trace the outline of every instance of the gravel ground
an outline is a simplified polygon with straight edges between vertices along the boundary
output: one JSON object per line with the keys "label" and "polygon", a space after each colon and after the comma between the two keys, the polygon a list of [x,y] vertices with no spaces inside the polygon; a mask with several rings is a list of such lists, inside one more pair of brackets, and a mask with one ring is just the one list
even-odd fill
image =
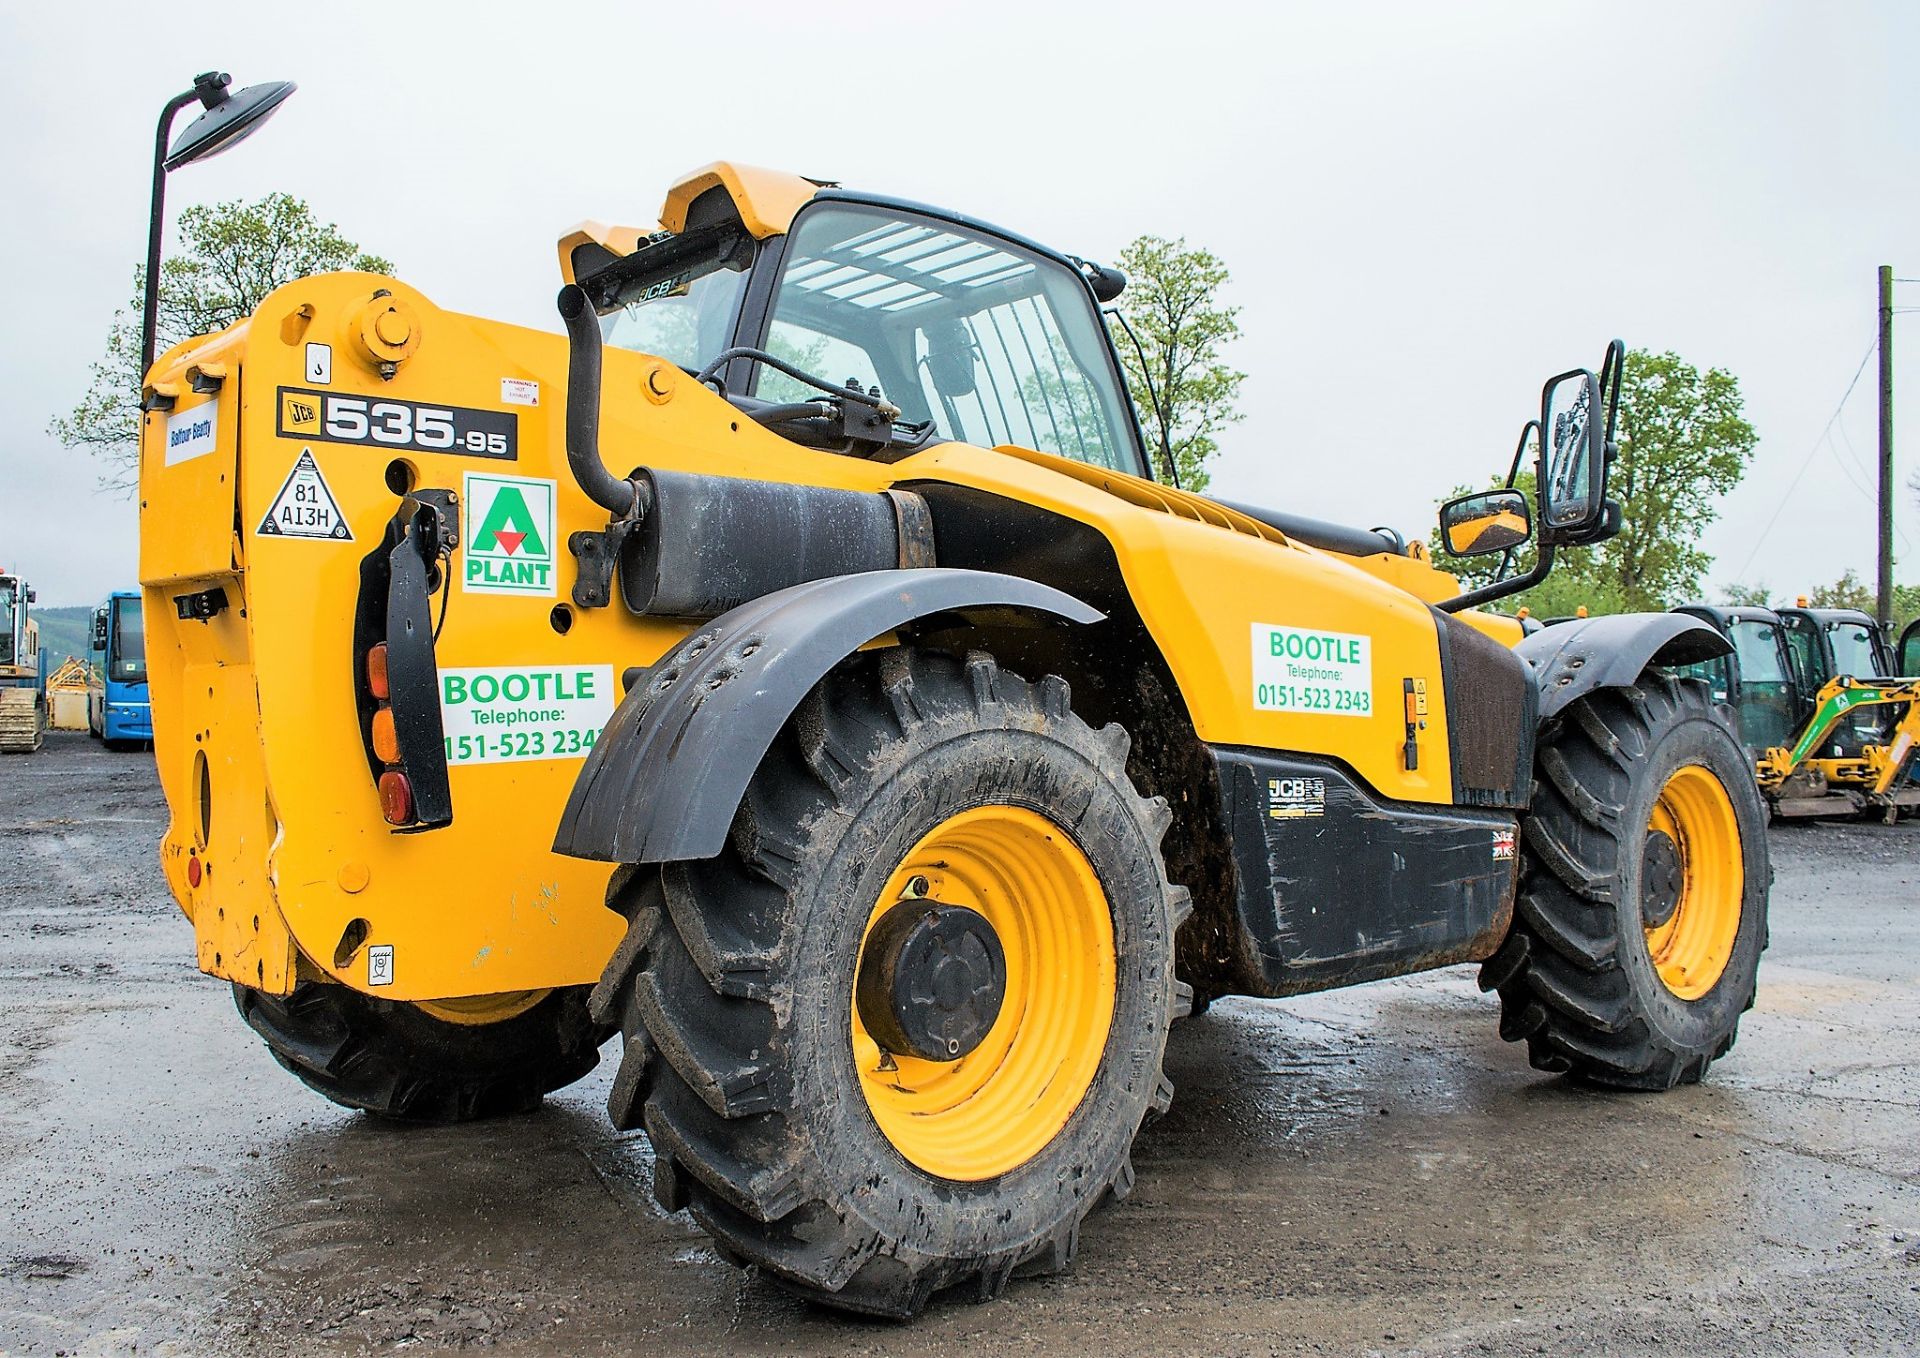
{"label": "gravel ground", "polygon": [[851,1321],[808,1309],[717,1259],[693,1224],[651,1204],[646,1138],[612,1131],[601,1113],[612,1061],[532,1117],[453,1129],[397,1129],[333,1107],[281,1072],[235,1014],[226,987],[193,970],[190,930],[165,893],[152,849],[166,817],[148,755],[108,753],[82,736],[55,734],[42,752],[0,766],[0,1354],[322,1354],[485,1346],[511,1353],[821,1353],[1098,1352],[1102,1354],[1860,1354],[1920,1349],[1920,824],[1795,826],[1775,831],[1772,945],[1739,1044],[1702,1085],[1661,1096],[1604,1095],[1539,1075],[1495,1035],[1495,1009],[1465,968],[1282,1004],[1227,1003],[1176,1029],[1167,1063],[1179,1090],[1172,1113],[1141,1139],[1136,1194],[1088,1222],[1076,1271],[979,1306],[940,1302],[909,1327]]}

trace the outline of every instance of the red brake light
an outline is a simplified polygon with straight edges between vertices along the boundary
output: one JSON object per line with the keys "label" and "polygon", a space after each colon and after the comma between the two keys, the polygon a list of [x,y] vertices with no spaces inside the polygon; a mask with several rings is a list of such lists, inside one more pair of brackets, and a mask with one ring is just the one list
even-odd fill
{"label": "red brake light", "polygon": [[411,786],[405,774],[391,769],[381,774],[378,785],[385,818],[388,823],[399,826],[412,824],[414,818]]}
{"label": "red brake light", "polygon": [[387,644],[381,641],[369,649],[367,656],[367,677],[370,694],[375,700],[386,701],[391,697],[387,664],[388,652]]}

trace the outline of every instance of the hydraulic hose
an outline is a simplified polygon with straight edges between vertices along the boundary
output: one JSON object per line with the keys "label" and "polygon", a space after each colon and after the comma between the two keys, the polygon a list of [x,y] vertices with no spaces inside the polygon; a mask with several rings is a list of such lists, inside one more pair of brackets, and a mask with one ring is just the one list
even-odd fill
{"label": "hydraulic hose", "polygon": [[599,435],[602,377],[602,338],[595,312],[582,288],[569,283],[558,293],[558,308],[570,338],[565,420],[565,438],[568,463],[581,489],[595,502],[617,516],[630,516],[637,507],[638,490],[632,482],[616,478],[607,469],[600,454]]}

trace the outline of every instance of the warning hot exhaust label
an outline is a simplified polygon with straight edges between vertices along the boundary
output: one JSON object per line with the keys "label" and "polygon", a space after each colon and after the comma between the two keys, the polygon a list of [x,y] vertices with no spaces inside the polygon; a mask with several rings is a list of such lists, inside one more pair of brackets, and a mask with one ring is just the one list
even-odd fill
{"label": "warning hot exhaust label", "polygon": [[583,758],[593,747],[615,708],[615,690],[612,666],[561,665],[546,667],[499,667],[445,668],[440,671],[442,721],[448,765]]}

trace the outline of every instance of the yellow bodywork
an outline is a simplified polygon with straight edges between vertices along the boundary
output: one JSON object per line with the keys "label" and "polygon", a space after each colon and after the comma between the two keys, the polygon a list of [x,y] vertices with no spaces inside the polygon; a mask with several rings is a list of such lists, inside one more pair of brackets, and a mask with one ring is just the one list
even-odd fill
{"label": "yellow bodywork", "polygon": [[[585,754],[451,767],[454,824],[425,834],[394,833],[384,821],[362,742],[353,686],[352,630],[362,558],[379,546],[403,484],[460,489],[469,472],[551,480],[557,501],[556,586],[551,598],[451,591],[436,654],[440,667],[606,667],[613,675],[654,660],[688,631],[685,624],[568,604],[575,573],[565,536],[606,523],[569,475],[562,439],[567,351],[562,337],[444,311],[400,281],[357,273],[301,279],[272,293],[249,321],[170,351],[153,370],[150,390],[176,403],[145,415],[141,454],[142,552],[157,760],[172,814],[161,852],[170,886],[195,928],[201,969],[278,995],[319,973],[391,1000],[447,1000],[594,982],[624,926],[603,904],[609,866],[552,853],[554,831]],[[1202,741],[1335,756],[1384,797],[1438,805],[1452,800],[1444,689],[1432,602],[1458,592],[1421,554],[1356,559],[1314,550],[1208,500],[1042,453],[941,443],[892,465],[809,450],[759,426],[669,363],[612,348],[605,355],[602,443],[610,462],[862,490],[915,481],[967,485],[1060,513],[1103,533]],[[518,457],[510,462],[449,452],[401,452],[319,439],[308,406],[314,393],[511,413],[518,422]],[[1363,714],[1262,710],[1255,700],[1249,627],[1262,624],[1369,637],[1374,701]],[[704,187],[728,186],[749,222],[780,230],[813,189],[806,181],[715,167],[676,186],[680,211]],[[311,458],[352,541],[262,535],[258,529],[304,458]],[[175,600],[219,589],[225,604],[206,621],[181,619]],[[1420,689],[1417,770],[1405,767],[1406,724],[1414,716],[1409,679]],[[1469,614],[1469,621],[1508,645],[1521,636],[1514,620]],[[195,392],[189,370],[219,367],[217,391]],[[332,356],[328,382],[314,380],[315,344]],[[386,948],[379,986],[372,985],[369,956]]]}

